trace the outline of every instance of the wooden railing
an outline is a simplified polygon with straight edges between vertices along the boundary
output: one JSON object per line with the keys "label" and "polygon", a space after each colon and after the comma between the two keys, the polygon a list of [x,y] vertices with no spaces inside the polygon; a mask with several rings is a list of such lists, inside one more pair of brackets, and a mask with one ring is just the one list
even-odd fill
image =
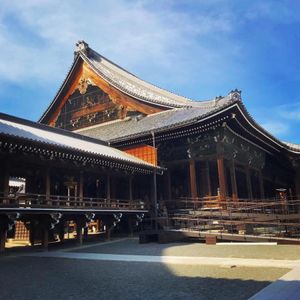
{"label": "wooden railing", "polygon": [[26,208],[59,209],[95,209],[118,210],[148,210],[148,209],[145,203],[139,200],[131,201],[127,200],[84,197],[83,198],[79,197],[56,195],[33,194],[27,193],[20,193],[10,194],[6,196],[2,193],[0,193],[0,208]]}

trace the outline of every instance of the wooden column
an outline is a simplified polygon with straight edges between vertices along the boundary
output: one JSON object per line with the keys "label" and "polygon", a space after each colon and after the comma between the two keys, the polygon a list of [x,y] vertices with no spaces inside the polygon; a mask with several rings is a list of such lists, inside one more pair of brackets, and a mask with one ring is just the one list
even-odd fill
{"label": "wooden column", "polygon": [[167,200],[171,200],[172,198],[171,182],[171,171],[169,168],[166,173],[166,177],[167,193]]}
{"label": "wooden column", "polygon": [[250,170],[247,166],[246,168],[246,175],[247,183],[248,197],[249,199],[253,199],[252,187],[251,180]]}
{"label": "wooden column", "polygon": [[7,235],[7,230],[4,228],[0,228],[0,253],[6,252],[5,251],[5,246]]}
{"label": "wooden column", "polygon": [[80,224],[76,224],[76,240],[77,244],[82,245],[83,241],[82,226]]}
{"label": "wooden column", "polygon": [[79,198],[80,202],[83,202],[84,194],[84,181],[83,172],[80,172],[79,185]]}
{"label": "wooden column", "polygon": [[111,235],[114,228],[114,226],[112,225],[107,225],[106,228],[106,233],[105,231],[106,239],[109,240],[111,239]]}
{"label": "wooden column", "polygon": [[61,243],[65,242],[64,241],[65,231],[65,222],[61,221],[63,222],[60,222],[59,227],[59,238]]}
{"label": "wooden column", "polygon": [[109,201],[111,198],[111,179],[110,175],[107,175],[107,186],[106,193],[106,197]]}
{"label": "wooden column", "polygon": [[88,240],[88,227],[85,227],[83,231],[84,231],[83,236],[84,240]]}
{"label": "wooden column", "polygon": [[218,176],[219,182],[220,200],[221,201],[226,201],[226,184],[225,173],[224,162],[224,158],[222,157],[218,157],[217,160]]}
{"label": "wooden column", "polygon": [[264,199],[265,198],[264,185],[262,173],[263,172],[259,171],[259,179],[260,191],[261,199]]}
{"label": "wooden column", "polygon": [[46,228],[42,228],[42,247],[44,250],[48,250],[49,238],[49,229],[45,227]]}
{"label": "wooden column", "polygon": [[50,170],[48,167],[46,170],[45,178],[46,176],[45,180],[46,178],[46,190],[45,192],[46,198],[47,204],[50,199],[51,191],[51,185]]}
{"label": "wooden column", "polygon": [[130,237],[133,237],[134,232],[133,227],[133,223],[134,219],[132,215],[129,215],[128,218],[128,226]]}
{"label": "wooden column", "polygon": [[235,166],[235,162],[233,159],[230,166],[230,169],[231,182],[232,190],[232,197],[233,201],[238,201],[238,195],[237,186],[236,177]]}
{"label": "wooden column", "polygon": [[198,197],[197,190],[196,173],[195,162],[194,160],[190,160],[189,162],[189,166],[190,182],[191,197],[193,198],[197,198]]}
{"label": "wooden column", "polygon": [[131,175],[129,178],[129,200],[132,201],[133,201],[133,179]]}
{"label": "wooden column", "polygon": [[209,161],[205,161],[205,173],[207,185],[207,192],[209,197],[211,197],[212,194],[211,189],[210,174],[210,172]]}

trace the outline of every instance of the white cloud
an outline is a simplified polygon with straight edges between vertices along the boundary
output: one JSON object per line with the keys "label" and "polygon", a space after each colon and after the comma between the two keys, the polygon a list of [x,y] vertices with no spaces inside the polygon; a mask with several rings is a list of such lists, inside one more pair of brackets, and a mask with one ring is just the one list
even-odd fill
{"label": "white cloud", "polygon": [[[232,29],[232,15],[225,13],[215,14],[199,13],[193,18],[187,13],[161,7],[157,2],[147,1],[127,1],[123,0],[103,1],[91,1],[87,2],[73,1],[66,2],[57,0],[49,1],[32,0],[20,1],[4,0],[0,14],[0,45],[1,49],[0,70],[0,78],[14,82],[35,81],[45,82],[62,78],[61,74],[65,74],[72,59],[72,53],[75,42],[80,39],[84,39],[95,49],[129,69],[136,69],[145,72],[140,66],[150,66],[166,72],[173,78],[185,78],[189,71],[184,69],[195,69],[195,60],[191,58],[197,55],[198,67],[202,70],[206,68],[207,72],[218,73],[223,63],[223,58],[220,49],[215,49],[201,42],[201,38],[212,36],[219,33],[229,33]],[[238,47],[233,45],[227,45],[224,41],[222,53],[229,57],[238,51]],[[18,19],[21,28],[12,28],[6,21],[12,16]],[[16,30],[23,30],[24,38],[20,40],[15,38]],[[37,41],[31,43],[31,39]]]}
{"label": "white cloud", "polygon": [[278,114],[284,119],[295,121],[300,121],[300,103],[298,102],[299,103],[294,103],[287,105],[281,105],[277,107]]}
{"label": "white cloud", "polygon": [[278,121],[268,121],[264,123],[262,123],[262,127],[275,136],[283,136],[288,134],[290,129],[289,125],[287,123]]}

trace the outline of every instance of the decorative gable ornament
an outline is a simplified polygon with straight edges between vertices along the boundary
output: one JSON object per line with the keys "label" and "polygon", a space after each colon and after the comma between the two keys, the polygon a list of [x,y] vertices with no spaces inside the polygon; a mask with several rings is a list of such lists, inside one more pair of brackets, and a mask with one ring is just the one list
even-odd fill
{"label": "decorative gable ornament", "polygon": [[88,78],[81,78],[78,84],[77,89],[79,90],[80,94],[85,94],[89,85],[96,85],[94,84],[93,84],[91,80]]}

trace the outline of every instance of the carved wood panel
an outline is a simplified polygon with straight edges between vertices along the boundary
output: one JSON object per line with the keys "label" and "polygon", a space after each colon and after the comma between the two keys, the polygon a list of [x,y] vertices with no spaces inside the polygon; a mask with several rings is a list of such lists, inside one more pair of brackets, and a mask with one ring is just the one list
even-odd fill
{"label": "carved wood panel", "polygon": [[99,88],[91,85],[86,85],[83,81],[81,83],[72,95],[68,99],[62,108],[55,124],[56,127],[62,128],[70,130],[74,130],[118,119],[126,117],[127,109],[121,105],[113,103],[109,96]]}

